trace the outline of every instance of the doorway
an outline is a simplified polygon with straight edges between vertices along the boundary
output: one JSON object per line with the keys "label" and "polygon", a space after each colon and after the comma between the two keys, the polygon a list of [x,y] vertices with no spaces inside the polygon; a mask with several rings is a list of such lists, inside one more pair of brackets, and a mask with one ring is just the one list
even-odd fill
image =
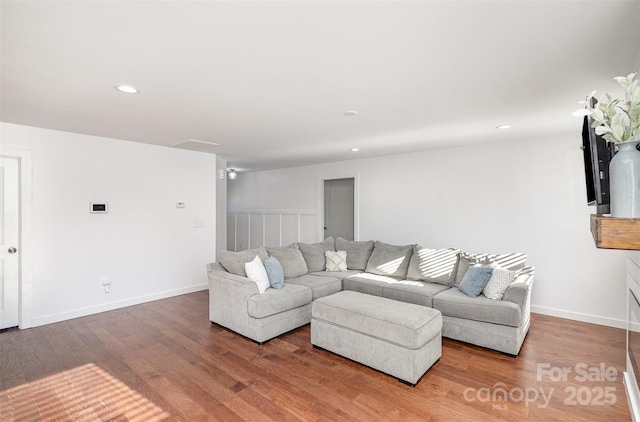
{"label": "doorway", "polygon": [[20,255],[19,228],[20,224],[19,197],[19,160],[15,158],[0,157],[0,330],[19,326],[19,269]]}
{"label": "doorway", "polygon": [[4,304],[0,305],[0,327],[8,328],[17,326],[21,329],[33,327],[32,314],[32,248],[31,244],[32,210],[32,154],[30,149],[2,145],[0,151],[0,171],[2,175],[0,181],[2,196],[0,200],[7,208],[0,215],[2,233],[0,237],[0,264],[4,267],[0,271],[0,300],[5,301],[11,295],[10,305]]}
{"label": "doorway", "polygon": [[324,239],[332,235],[334,239],[341,237],[347,240],[354,240],[355,236],[355,178],[328,179],[323,181],[323,199],[324,207],[323,211],[324,219],[323,223]]}

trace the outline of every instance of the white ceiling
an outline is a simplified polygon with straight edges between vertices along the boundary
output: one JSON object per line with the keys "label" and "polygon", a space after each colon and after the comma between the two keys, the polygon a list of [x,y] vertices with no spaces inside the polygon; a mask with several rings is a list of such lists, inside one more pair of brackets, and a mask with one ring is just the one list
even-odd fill
{"label": "white ceiling", "polygon": [[[229,160],[229,167],[250,170],[287,167],[506,139],[523,141],[560,133],[580,133],[581,122],[571,115],[579,100],[594,89],[616,93],[613,77],[630,73],[637,67],[640,48],[640,1],[621,1],[361,1],[256,1],[1,1],[1,50],[0,121],[167,146],[194,139],[219,143],[214,152]],[[136,95],[121,94],[113,88],[119,82],[134,85],[142,91]],[[515,126],[509,131],[498,131],[494,127],[506,122]],[[344,116],[346,110],[357,110],[357,116]],[[359,154],[348,151],[359,146]]]}

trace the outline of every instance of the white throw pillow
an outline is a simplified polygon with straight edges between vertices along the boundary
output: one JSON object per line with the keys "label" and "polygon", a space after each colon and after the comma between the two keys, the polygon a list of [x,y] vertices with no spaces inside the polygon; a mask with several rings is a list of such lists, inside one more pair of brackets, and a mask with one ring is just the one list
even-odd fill
{"label": "white throw pillow", "polygon": [[487,297],[494,300],[502,300],[504,294],[506,290],[513,281],[517,272],[508,270],[496,265],[490,265],[493,269],[492,275],[483,290],[483,294]]}
{"label": "white throw pillow", "polygon": [[245,263],[245,272],[247,273],[247,277],[257,285],[258,290],[260,294],[264,293],[266,289],[270,287],[269,279],[265,268],[259,256],[256,256],[252,261]]}
{"label": "white throw pillow", "polygon": [[347,251],[325,251],[326,265],[326,271],[332,272],[347,271]]}

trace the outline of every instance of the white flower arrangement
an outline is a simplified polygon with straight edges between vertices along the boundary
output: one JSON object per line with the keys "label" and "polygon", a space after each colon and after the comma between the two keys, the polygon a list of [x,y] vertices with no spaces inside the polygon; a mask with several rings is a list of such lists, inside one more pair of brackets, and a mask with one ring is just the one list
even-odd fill
{"label": "white flower arrangement", "polygon": [[632,73],[625,77],[619,77],[613,78],[625,89],[625,100],[617,99],[612,99],[609,94],[604,94],[593,108],[591,103],[596,91],[594,91],[588,95],[586,100],[578,102],[586,107],[575,112],[574,116],[591,116],[596,134],[602,135],[605,140],[615,143],[640,140],[638,136],[640,133],[640,84],[636,77],[636,73]]}

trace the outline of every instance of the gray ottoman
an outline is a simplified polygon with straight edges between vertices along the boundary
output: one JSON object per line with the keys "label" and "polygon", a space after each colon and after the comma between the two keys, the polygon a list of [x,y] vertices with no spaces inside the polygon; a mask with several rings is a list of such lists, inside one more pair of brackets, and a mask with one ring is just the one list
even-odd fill
{"label": "gray ottoman", "polygon": [[442,317],[439,311],[431,308],[351,291],[342,291],[335,294],[314,300],[312,307],[311,332],[311,343],[315,346],[325,349],[391,375],[414,386],[424,373],[440,358],[442,349],[441,331],[442,327]]}

